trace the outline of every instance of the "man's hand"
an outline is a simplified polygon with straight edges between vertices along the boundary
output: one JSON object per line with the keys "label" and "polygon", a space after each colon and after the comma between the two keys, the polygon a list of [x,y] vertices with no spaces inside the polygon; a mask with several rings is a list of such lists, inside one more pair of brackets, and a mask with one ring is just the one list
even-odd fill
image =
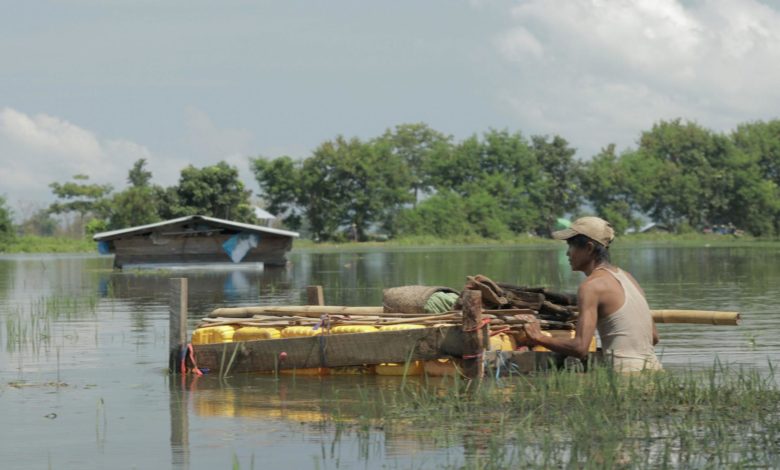
{"label": "man's hand", "polygon": [[537,321],[532,321],[524,324],[524,330],[529,340],[534,344],[538,343],[540,337],[544,336],[540,327],[540,323]]}

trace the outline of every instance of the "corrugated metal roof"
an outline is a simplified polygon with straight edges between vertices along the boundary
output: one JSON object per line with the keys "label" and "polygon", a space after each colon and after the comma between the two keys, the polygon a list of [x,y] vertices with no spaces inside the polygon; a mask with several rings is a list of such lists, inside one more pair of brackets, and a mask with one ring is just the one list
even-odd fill
{"label": "corrugated metal roof", "polygon": [[273,234],[298,238],[300,233],[266,227],[198,215],[192,215],[146,225],[117,230],[98,233],[93,236],[94,241],[106,240],[120,236],[142,233],[157,228],[189,221],[201,221],[231,228]]}

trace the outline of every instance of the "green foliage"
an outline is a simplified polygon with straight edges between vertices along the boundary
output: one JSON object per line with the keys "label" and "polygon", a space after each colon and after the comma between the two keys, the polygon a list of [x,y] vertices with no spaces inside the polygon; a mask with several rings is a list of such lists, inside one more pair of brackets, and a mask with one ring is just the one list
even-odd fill
{"label": "green foliage", "polygon": [[73,180],[62,184],[54,182],[49,185],[55,195],[60,201],[53,203],[50,207],[50,212],[59,214],[62,213],[75,212],[79,214],[82,219],[88,214],[92,212],[99,212],[102,208],[101,203],[103,199],[112,189],[111,185],[92,184],[88,183],[89,178],[87,175],[79,174],[73,176]]}
{"label": "green foliage", "polygon": [[12,216],[12,211],[8,206],[4,197],[0,196],[0,248],[15,237],[15,231]]}
{"label": "green foliage", "polygon": [[742,126],[731,136],[715,133],[696,124],[677,121],[659,122],[641,136],[638,149],[617,156],[611,145],[583,166],[582,186],[588,199],[600,215],[611,221],[619,231],[629,226],[636,226],[638,213],[643,213],[653,220],[674,227],[678,232],[697,231],[711,225],[731,225],[759,236],[772,235],[778,231],[778,216],[780,212],[780,193],[774,177],[772,162],[780,159],[780,126],[758,123]]}
{"label": "green foliage", "polygon": [[223,161],[215,165],[198,169],[191,165],[182,170],[178,186],[161,191],[157,189],[157,194],[162,196],[164,204],[161,208],[161,217],[170,218],[192,215],[204,215],[242,222],[253,222],[254,218],[251,208],[250,199],[251,191],[245,189],[238,176],[238,170]]}
{"label": "green foliage", "polygon": [[92,240],[85,238],[80,238],[48,236],[25,235],[15,238],[7,243],[4,247],[0,247],[0,251],[11,253],[80,253],[95,252],[95,244]]}
{"label": "green foliage", "polygon": [[412,203],[416,206],[421,194],[431,189],[433,182],[427,168],[434,162],[444,157],[450,152],[452,136],[447,136],[431,128],[425,123],[399,124],[392,131],[388,129],[377,141],[390,147],[392,153],[398,156],[406,165],[410,174],[410,186],[412,193]]}
{"label": "green foliage", "polygon": [[152,176],[151,172],[145,169],[146,160],[142,158],[136,161],[129,172],[128,178],[128,182],[132,187],[139,188],[146,187],[148,186]]}
{"label": "green foliage", "polygon": [[107,230],[113,230],[152,223],[160,220],[158,213],[158,200],[155,196],[155,190],[147,186],[132,186],[125,190],[112,196],[109,206],[109,222],[107,226]]}
{"label": "green foliage", "polygon": [[621,158],[616,155],[614,144],[610,144],[592,159],[584,165],[580,174],[582,190],[600,217],[610,221],[618,234],[622,234],[630,227],[638,227],[638,221],[634,214],[638,207],[635,198],[637,182],[634,173],[628,169],[628,161],[629,157]]}
{"label": "green foliage", "polygon": [[423,201],[415,209],[409,208],[400,211],[397,221],[398,232],[406,236],[434,235],[442,239],[454,239],[474,236],[495,239],[505,238],[510,232],[506,224],[497,216],[497,212],[484,209],[483,205],[490,202],[493,198],[486,192],[476,193],[466,197],[460,196],[453,191],[439,193]]}
{"label": "green foliage", "polygon": [[340,136],[334,140],[323,143],[314,151],[312,156],[303,162],[299,203],[309,223],[312,234],[316,239],[327,240],[334,238],[341,231],[355,223],[359,239],[365,239],[366,231],[370,225],[375,223],[393,231],[393,219],[400,207],[411,199],[408,189],[410,178],[408,169],[399,156],[393,153],[385,142],[366,143],[354,138],[348,140]]}
{"label": "green foliage", "polygon": [[92,235],[108,230],[108,224],[105,220],[99,219],[92,219],[85,225],[85,231],[87,235]]}
{"label": "green foliage", "polygon": [[292,229],[296,230],[300,228],[302,222],[302,218],[297,206],[302,194],[300,164],[295,162],[288,155],[271,160],[260,157],[251,160],[250,165],[261,190],[261,194],[267,203],[267,209],[278,217],[282,217],[285,224]]}
{"label": "green foliage", "polygon": [[[483,204],[465,217],[469,220],[493,224],[494,228],[489,230],[483,226],[479,231],[497,236],[508,231],[519,233],[531,231],[539,233],[549,233],[555,220],[578,206],[580,198],[578,191],[578,164],[573,160],[574,152],[563,138],[556,136],[552,138],[534,136],[530,144],[520,133],[492,130],[485,133],[482,140],[473,136],[456,145],[453,150],[428,163],[429,178],[436,191],[454,191],[473,204]],[[482,212],[481,218],[476,216],[477,211]]]}
{"label": "green foliage", "polygon": [[57,222],[51,215],[47,209],[41,209],[32,214],[28,219],[24,220],[21,224],[21,233],[24,235],[52,236],[54,235],[57,229]]}

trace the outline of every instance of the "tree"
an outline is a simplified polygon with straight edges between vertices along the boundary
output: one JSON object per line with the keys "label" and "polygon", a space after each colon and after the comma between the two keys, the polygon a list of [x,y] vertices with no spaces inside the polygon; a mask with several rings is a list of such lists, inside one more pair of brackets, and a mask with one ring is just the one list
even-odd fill
{"label": "tree", "polygon": [[159,210],[161,198],[155,196],[157,189],[149,184],[153,174],[145,169],[146,159],[138,159],[129,171],[127,180],[130,186],[123,191],[115,194],[106,205],[106,211],[108,215],[108,222],[104,228],[112,230],[148,224],[160,220]]}
{"label": "tree", "polygon": [[0,244],[5,243],[14,238],[15,234],[12,215],[12,210],[8,206],[4,197],[0,196]]}
{"label": "tree", "polygon": [[301,197],[301,178],[300,163],[293,161],[289,156],[283,156],[272,160],[259,157],[251,160],[250,165],[260,188],[262,196],[268,205],[267,209],[282,219],[287,226],[295,230],[299,229],[302,223],[301,209],[298,203]]}
{"label": "tree", "polygon": [[167,190],[156,190],[156,194],[160,195],[166,206],[163,212],[165,218],[191,215],[205,215],[242,222],[254,222],[254,216],[251,209],[250,197],[251,191],[245,189],[238,176],[238,170],[223,161],[215,165],[198,169],[191,165],[182,170],[178,185]]}
{"label": "tree", "polygon": [[409,173],[413,207],[417,204],[420,194],[429,190],[433,185],[432,179],[426,170],[431,160],[439,159],[451,151],[451,142],[452,138],[432,129],[426,123],[416,123],[412,124],[402,124],[395,127],[392,131],[388,129],[378,140],[383,144],[389,146],[391,152],[396,155],[405,163]]}
{"label": "tree", "polygon": [[21,232],[26,235],[53,236],[57,229],[57,222],[51,215],[47,209],[40,209],[36,211],[21,223]]}
{"label": "tree", "polygon": [[646,181],[655,180],[652,191],[645,193],[641,201],[642,207],[654,220],[678,227],[685,224],[695,228],[716,222],[728,203],[728,193],[723,183],[724,169],[729,159],[733,157],[734,147],[726,136],[714,133],[694,123],[682,123],[679,119],[669,122],[661,121],[642,134],[637,152],[630,162],[636,172],[648,174],[648,168],[652,168],[654,174]]}
{"label": "tree", "polygon": [[152,177],[152,172],[145,169],[146,159],[141,158],[134,163],[128,175],[128,183],[133,187],[140,188],[149,186],[149,183]]}
{"label": "tree", "polygon": [[598,215],[611,223],[618,234],[622,234],[631,226],[636,227],[639,221],[634,214],[639,208],[634,196],[638,186],[636,179],[638,175],[629,170],[626,158],[619,157],[616,153],[614,144],[610,144],[588,162],[584,164],[580,173],[580,182],[585,198],[592,204]]}
{"label": "tree", "polygon": [[334,140],[323,143],[304,161],[301,172],[301,191],[299,201],[310,224],[313,235],[322,240],[337,238],[339,231],[354,224],[360,239],[364,239],[368,227],[375,223],[393,233],[393,219],[403,204],[411,201],[409,188],[410,178],[408,169],[401,158],[392,152],[386,142],[365,143],[356,138],[349,139],[339,136]]}
{"label": "tree", "polygon": [[491,130],[483,134],[482,140],[474,135],[456,145],[452,151],[428,162],[429,177],[436,191],[453,191],[465,198],[483,202],[487,205],[481,210],[494,212],[500,224],[516,233],[531,231],[542,233],[549,232],[556,219],[568,211],[574,210],[579,204],[577,171],[579,167],[573,158],[575,152],[562,137],[533,136],[530,144],[520,133],[511,133],[506,130]]}
{"label": "tree", "polygon": [[89,177],[83,174],[73,175],[73,180],[62,184],[54,182],[49,185],[56,197],[61,200],[50,205],[49,212],[59,214],[73,212],[79,213],[79,219],[82,236],[84,233],[84,228],[85,218],[88,214],[100,218],[104,218],[106,210],[105,201],[105,196],[109,194],[112,190],[112,186],[108,185],[92,184],[88,183]]}
{"label": "tree", "polygon": [[531,142],[532,151],[540,171],[537,177],[530,182],[536,188],[530,202],[540,211],[540,220],[541,224],[535,227],[537,232],[550,233],[555,224],[556,220],[568,212],[572,212],[579,207],[581,200],[581,192],[579,186],[581,167],[574,159],[575,149],[571,148],[566,140],[556,135],[550,138],[543,136],[533,136]]}

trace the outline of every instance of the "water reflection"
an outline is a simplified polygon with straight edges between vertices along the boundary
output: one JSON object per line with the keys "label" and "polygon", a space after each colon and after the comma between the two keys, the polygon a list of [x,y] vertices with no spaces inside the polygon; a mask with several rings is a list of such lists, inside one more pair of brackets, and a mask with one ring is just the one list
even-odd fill
{"label": "water reflection", "polygon": [[[408,428],[401,417],[378,425],[386,410],[371,406],[371,395],[387,393],[399,387],[399,378],[384,377],[274,378],[270,376],[235,377],[224,383],[207,377],[182,383],[166,378],[169,277],[189,277],[190,328],[212,308],[234,305],[303,304],[307,285],[323,284],[327,304],[380,305],[383,288],[406,284],[462,286],[466,275],[481,273],[501,281],[574,291],[583,277],[570,271],[562,246],[508,248],[430,249],[323,253],[293,252],[290,268],[208,272],[114,271],[108,258],[88,256],[0,256],[0,410],[5,426],[0,430],[6,461],[19,462],[20,467],[104,468],[118,461],[152,469],[169,459],[174,468],[226,467],[235,455],[245,468],[253,454],[266,466],[312,468],[312,462],[332,455],[331,466],[353,467],[369,460],[407,468],[416,462],[439,463],[447,451],[477,458],[491,442],[489,429],[478,427],[455,440]],[[613,261],[635,274],[654,308],[741,310],[745,323],[739,327],[696,325],[660,325],[660,355],[666,368],[710,366],[717,355],[722,361],[766,370],[780,358],[780,323],[775,310],[780,293],[780,252],[763,247],[615,247]],[[95,439],[96,405],[103,398],[108,430],[99,444]],[[13,321],[28,328],[25,335],[9,328]],[[34,319],[46,329],[33,330]],[[45,384],[67,383],[55,390]],[[41,418],[55,412],[57,420]],[[8,386],[21,381],[24,388]]]}

